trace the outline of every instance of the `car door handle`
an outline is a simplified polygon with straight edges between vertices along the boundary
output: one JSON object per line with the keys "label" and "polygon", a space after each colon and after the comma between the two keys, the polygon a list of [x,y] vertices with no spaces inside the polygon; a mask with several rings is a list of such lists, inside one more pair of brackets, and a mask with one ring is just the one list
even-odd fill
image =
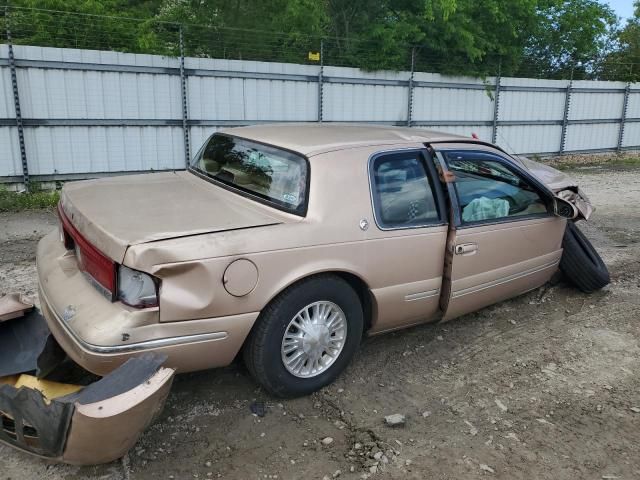
{"label": "car door handle", "polygon": [[475,243],[466,243],[464,244],[459,244],[455,245],[455,250],[454,250],[456,255],[467,255],[476,253],[478,250],[478,245]]}

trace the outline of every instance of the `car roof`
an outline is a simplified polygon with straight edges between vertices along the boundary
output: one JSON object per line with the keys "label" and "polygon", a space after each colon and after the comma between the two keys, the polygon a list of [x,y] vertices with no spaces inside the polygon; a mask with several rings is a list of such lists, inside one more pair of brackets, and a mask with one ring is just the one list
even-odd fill
{"label": "car roof", "polygon": [[362,124],[347,124],[333,123],[329,124],[315,123],[282,123],[278,124],[266,124],[224,129],[219,132],[275,146],[300,153],[306,156],[311,156],[326,152],[350,148],[376,145],[471,140],[470,138],[437,131],[416,128]]}

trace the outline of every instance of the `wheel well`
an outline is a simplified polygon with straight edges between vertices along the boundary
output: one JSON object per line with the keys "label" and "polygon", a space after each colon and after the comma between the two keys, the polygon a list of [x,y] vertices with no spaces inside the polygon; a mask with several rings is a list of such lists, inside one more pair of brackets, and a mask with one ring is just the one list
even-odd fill
{"label": "wheel well", "polygon": [[368,331],[372,325],[374,302],[372,295],[366,283],[359,277],[351,273],[340,271],[334,271],[330,272],[324,272],[324,273],[336,275],[346,281],[356,292],[360,300],[363,309],[364,323],[364,332]]}

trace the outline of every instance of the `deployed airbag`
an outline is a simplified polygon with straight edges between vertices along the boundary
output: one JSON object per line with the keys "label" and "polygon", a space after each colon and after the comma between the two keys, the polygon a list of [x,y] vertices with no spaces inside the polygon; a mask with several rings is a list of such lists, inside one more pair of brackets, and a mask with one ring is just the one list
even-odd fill
{"label": "deployed airbag", "polygon": [[478,198],[474,198],[471,202],[464,207],[462,214],[463,221],[468,222],[507,217],[509,213],[509,202],[501,198],[491,199],[483,196]]}

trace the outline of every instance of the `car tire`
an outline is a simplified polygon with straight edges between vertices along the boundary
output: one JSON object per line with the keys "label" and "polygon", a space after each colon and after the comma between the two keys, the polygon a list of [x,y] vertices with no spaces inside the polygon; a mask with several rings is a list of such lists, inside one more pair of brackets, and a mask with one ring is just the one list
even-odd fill
{"label": "car tire", "polygon": [[[296,283],[285,290],[263,309],[247,340],[243,352],[245,364],[252,375],[265,390],[278,397],[295,397],[307,395],[333,382],[349,363],[360,344],[363,330],[363,309],[358,294],[344,279],[334,275],[324,274],[314,276]],[[294,346],[285,346],[285,342],[291,342],[292,331],[313,341],[318,341],[315,336],[297,330],[293,320],[302,319],[301,312],[313,312],[321,306],[330,310],[329,318],[312,322],[314,326],[326,322],[335,316],[344,325],[339,331],[346,332],[340,348],[336,355],[337,348],[331,347],[331,352],[336,356],[329,355],[329,350],[319,354],[321,359],[325,359],[326,367],[321,365],[316,353],[311,352],[318,363],[317,373],[313,374],[309,369],[304,368],[296,374],[292,373],[293,367],[285,365],[285,357],[288,363],[293,363],[285,353],[287,348],[298,348]],[[331,334],[327,337],[328,327],[323,324],[319,328],[327,330],[317,334],[318,338],[323,335],[325,339],[339,339],[342,334]],[[292,355],[304,355],[301,339],[300,346]],[[304,347],[311,345],[308,340]],[[335,340],[332,345],[337,344],[339,340]],[[307,364],[314,363],[310,359]],[[303,377],[306,372],[309,376]]]}
{"label": "car tire", "polygon": [[563,240],[563,254],[560,263],[560,269],[566,278],[579,289],[587,294],[598,290],[610,283],[610,276],[607,268],[601,257],[590,242],[573,222],[568,221]]}

